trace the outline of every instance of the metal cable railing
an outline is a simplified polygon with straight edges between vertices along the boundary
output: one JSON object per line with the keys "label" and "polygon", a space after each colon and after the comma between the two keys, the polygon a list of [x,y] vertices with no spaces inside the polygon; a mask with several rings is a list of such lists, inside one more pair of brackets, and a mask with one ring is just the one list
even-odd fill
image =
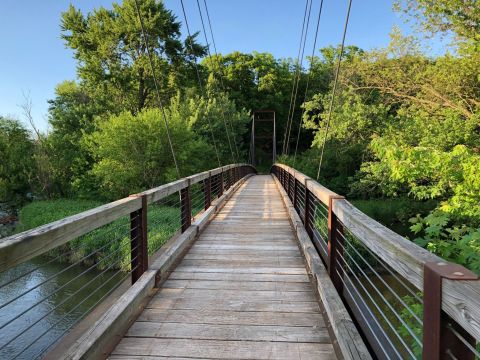
{"label": "metal cable railing", "polygon": [[100,304],[113,295],[117,297],[137,281],[148,268],[148,257],[156,252],[172,237],[187,230],[195,220],[239,180],[255,171],[250,165],[239,164],[226,166],[191,176],[73,216],[0,240],[0,359],[34,359],[42,357]]}
{"label": "metal cable railing", "polygon": [[381,359],[435,359],[442,358],[480,360],[479,342],[480,336],[480,314],[480,282],[477,276],[461,266],[448,263],[396,234],[362,213],[342,197],[337,195],[301,173],[282,164],[274,164],[272,171],[279,181],[301,220],[309,237],[326,267],[334,285],[374,354]]}

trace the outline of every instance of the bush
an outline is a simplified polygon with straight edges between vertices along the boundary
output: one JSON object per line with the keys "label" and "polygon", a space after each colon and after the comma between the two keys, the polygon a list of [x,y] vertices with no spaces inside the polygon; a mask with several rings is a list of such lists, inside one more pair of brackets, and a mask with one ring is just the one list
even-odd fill
{"label": "bush", "polygon": [[28,204],[19,210],[19,223],[16,229],[17,232],[25,231],[63,218],[82,212],[101,205],[101,202],[93,200],[65,199],[57,199],[53,200],[37,201]]}
{"label": "bush", "polygon": [[434,200],[420,201],[404,197],[398,198],[362,200],[351,200],[352,204],[370,217],[376,220],[392,230],[403,236],[413,238],[414,234],[410,229],[410,218],[417,216],[419,213],[422,217],[426,215],[437,206],[438,202]]}
{"label": "bush", "polygon": [[[135,115],[125,112],[99,123],[96,131],[87,137],[88,145],[96,161],[92,170],[92,174],[98,181],[101,192],[109,199],[113,199],[122,197],[175,180],[177,176],[161,112],[156,109],[150,109]],[[182,176],[205,170],[210,167],[215,157],[212,146],[196,135],[187,125],[179,109],[173,106],[166,111],[174,150]]]}
{"label": "bush", "polygon": [[0,116],[0,202],[6,202],[16,204],[23,202],[28,192],[31,191],[30,181],[34,171],[34,163],[33,158],[34,148],[34,144],[27,129],[17,120],[7,119]]}

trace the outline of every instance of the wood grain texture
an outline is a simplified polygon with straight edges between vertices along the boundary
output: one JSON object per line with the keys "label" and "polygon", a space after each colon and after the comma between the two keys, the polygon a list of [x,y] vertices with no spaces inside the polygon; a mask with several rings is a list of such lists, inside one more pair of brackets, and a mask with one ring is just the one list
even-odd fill
{"label": "wood grain texture", "polygon": [[126,337],[119,344],[111,355],[135,356],[187,357],[192,357],[214,359],[269,359],[302,360],[335,359],[332,344],[313,343],[250,341],[226,341],[212,340],[178,339],[148,338]]}
{"label": "wood grain texture", "polygon": [[[333,211],[351,233],[403,277],[422,291],[423,287],[423,270],[425,262],[444,262],[444,260],[422,248],[405,238],[397,234],[376,221],[370,218],[345,200],[335,200],[333,207]],[[480,341],[480,281],[454,281],[443,279],[442,294],[442,309],[448,314],[475,338]]]}
{"label": "wood grain texture", "polygon": [[305,259],[310,272],[317,288],[317,293],[320,298],[324,308],[333,333],[335,334],[337,345],[342,355],[346,359],[359,359],[370,360],[372,358],[361,336],[347,310],[340,298],[319,255],[309,237],[300,219],[286,193],[276,177],[275,180],[288,212],[296,231],[296,235],[299,245]]}
{"label": "wood grain texture", "polygon": [[213,217],[192,247],[153,298],[111,355],[111,359],[169,357],[186,358],[297,359],[335,359],[336,355],[303,261],[283,202],[271,176],[256,176],[250,178],[233,193],[219,212]]}
{"label": "wood grain texture", "polygon": [[54,222],[17,234],[1,239],[0,240],[0,272],[4,271],[16,265],[31,259],[63,244],[111,222],[134,211],[138,210],[141,206],[141,198],[137,197],[128,197]]}

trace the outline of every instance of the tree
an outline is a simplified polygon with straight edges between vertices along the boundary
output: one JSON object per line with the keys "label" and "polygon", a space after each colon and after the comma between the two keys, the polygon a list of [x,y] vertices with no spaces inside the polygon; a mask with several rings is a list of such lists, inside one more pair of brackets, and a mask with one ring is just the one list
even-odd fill
{"label": "tree", "polygon": [[452,32],[461,38],[480,42],[480,8],[476,0],[438,0],[434,1],[426,0],[398,0],[395,5],[395,9],[402,11],[417,21],[421,28],[430,34]]}
{"label": "tree", "polygon": [[[160,185],[175,180],[177,177],[161,112],[155,109],[146,109],[136,115],[126,112],[112,116],[105,121],[99,122],[97,128],[87,139],[87,145],[95,160],[91,173],[97,180],[102,193],[108,198],[113,199]],[[188,113],[188,107],[184,102],[172,101],[172,105],[165,109],[167,117],[175,153],[182,176],[186,176],[212,167],[212,162],[215,157],[213,147],[191,130],[184,115]]]}
{"label": "tree", "polygon": [[[106,110],[116,113],[127,110],[133,113],[141,111],[144,107],[156,105],[153,77],[149,63],[145,44],[134,0],[125,0],[120,4],[114,2],[112,11],[101,7],[84,16],[80,11],[71,5],[67,11],[62,14],[62,37],[70,48],[74,50],[74,55],[78,62],[78,75],[90,96]],[[177,86],[192,85],[193,69],[190,63],[192,55],[203,56],[206,50],[195,42],[196,33],[186,39],[186,43],[192,43],[187,57],[185,50],[186,45],[180,39],[180,24],[172,13],[164,7],[163,3],[155,0],[139,0],[139,9],[144,21],[147,45],[152,55],[153,64],[164,100],[168,100]]]}
{"label": "tree", "polygon": [[90,97],[82,86],[73,81],[64,81],[57,86],[55,91],[56,97],[49,101],[49,123],[52,129],[46,141],[49,150],[53,176],[55,180],[57,192],[64,197],[74,194],[74,183],[78,187],[86,187],[85,192],[94,190],[88,183],[86,175],[92,166],[93,159],[88,150],[83,144],[83,136],[92,133],[95,128],[95,119],[103,115],[105,110]]}
{"label": "tree", "polygon": [[34,163],[33,159],[34,149],[34,145],[29,132],[18,120],[10,119],[0,116],[0,157],[2,160],[0,162],[0,202],[15,203],[19,203],[25,200],[26,194],[32,190],[31,184],[34,173]]}

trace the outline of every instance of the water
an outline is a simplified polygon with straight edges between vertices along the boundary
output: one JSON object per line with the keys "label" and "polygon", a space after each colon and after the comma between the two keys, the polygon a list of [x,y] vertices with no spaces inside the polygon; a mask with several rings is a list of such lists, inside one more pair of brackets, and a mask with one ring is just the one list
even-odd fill
{"label": "water", "polygon": [[[85,267],[76,265],[64,270],[71,265],[64,263],[49,263],[48,259],[39,257],[0,274],[0,359],[34,359],[39,357],[53,344],[59,339],[80,319],[85,315],[125,277],[125,273],[114,271],[100,271],[95,268],[89,269]],[[3,287],[2,285],[24,274],[28,274]],[[21,296],[9,304],[4,305],[18,296]],[[28,289],[34,289],[25,294]]]}

